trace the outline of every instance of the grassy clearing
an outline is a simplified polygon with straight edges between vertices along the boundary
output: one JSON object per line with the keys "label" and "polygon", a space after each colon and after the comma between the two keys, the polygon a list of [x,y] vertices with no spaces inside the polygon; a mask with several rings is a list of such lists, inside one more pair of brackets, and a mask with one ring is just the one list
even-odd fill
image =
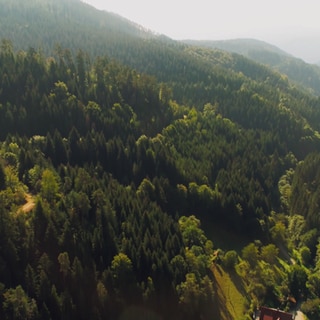
{"label": "grassy clearing", "polygon": [[215,279],[215,305],[216,313],[214,318],[222,320],[240,320],[245,318],[246,307],[249,303],[248,301],[244,283],[242,279],[233,271],[227,273],[220,265],[214,264],[212,268],[213,275]]}

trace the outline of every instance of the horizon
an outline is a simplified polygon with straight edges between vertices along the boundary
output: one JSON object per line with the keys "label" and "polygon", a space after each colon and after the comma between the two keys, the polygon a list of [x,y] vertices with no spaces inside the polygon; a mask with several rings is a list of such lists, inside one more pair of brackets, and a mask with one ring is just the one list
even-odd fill
{"label": "horizon", "polygon": [[137,0],[133,2],[126,0],[111,1],[95,0],[80,0],[98,9],[115,13],[156,33],[165,35],[175,40],[221,40],[244,39],[256,39],[272,44],[289,53],[310,63],[316,63],[320,61],[320,25],[318,21],[318,2],[314,0],[307,0],[302,3],[293,3],[287,0],[279,2],[275,0],[259,3],[253,0],[245,0],[240,3],[234,0],[230,0],[223,2],[213,2],[206,0],[199,0],[195,3],[184,3],[178,0],[174,2],[167,0],[157,1]]}

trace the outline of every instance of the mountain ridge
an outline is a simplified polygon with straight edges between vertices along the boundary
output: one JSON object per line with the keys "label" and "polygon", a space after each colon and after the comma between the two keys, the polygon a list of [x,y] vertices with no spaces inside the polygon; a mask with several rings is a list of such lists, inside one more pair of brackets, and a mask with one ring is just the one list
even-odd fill
{"label": "mountain ridge", "polygon": [[269,43],[262,40],[257,39],[253,38],[233,38],[235,39],[217,40],[201,40],[191,39],[181,40],[182,42],[190,44],[211,47],[219,49],[223,49],[226,51],[230,51],[248,56],[248,55],[251,50],[264,49],[264,50],[276,53],[287,56],[294,56],[289,53],[281,49],[275,45]]}
{"label": "mountain ridge", "polygon": [[315,64],[311,64],[307,63],[301,59],[297,58],[290,54],[275,46],[260,40],[252,39],[235,39],[231,40],[212,41],[210,40],[205,41],[199,40],[185,40],[184,42],[192,45],[225,50],[243,55],[257,62],[268,66],[281,73],[285,74],[295,83],[301,87],[318,96],[320,95],[320,68]]}
{"label": "mountain ridge", "polygon": [[[184,54],[183,42],[174,40],[164,35],[156,34],[129,20],[113,13],[96,9],[90,5],[79,0],[61,1],[56,3],[51,1],[41,2],[41,6],[35,6],[32,2],[25,4],[19,0],[14,0],[8,4],[5,0],[1,0],[2,10],[0,14],[0,38],[11,38],[14,48],[27,50],[30,46],[34,48],[40,48],[49,55],[54,54],[57,45],[68,47],[73,51],[90,49],[90,56],[107,55],[144,72],[149,72],[150,67],[144,66],[139,59],[139,46],[145,50],[150,50],[149,42],[153,42],[154,51],[161,51],[163,56],[168,55],[173,55],[173,47],[180,48],[180,54]],[[214,41],[187,41],[191,43],[210,48],[220,47],[220,49],[239,53],[257,62],[270,66],[275,70],[285,74],[297,85],[316,95],[320,95],[320,68],[308,64],[285,53],[274,46],[258,40],[250,40],[236,39],[238,40]],[[159,70],[152,73],[160,79]],[[20,12],[19,20],[15,16],[15,12]],[[62,12],[59,5],[65,6]],[[54,14],[54,18],[50,15],[50,11]],[[185,55],[185,59],[190,59]],[[56,10],[55,14],[52,10]]]}

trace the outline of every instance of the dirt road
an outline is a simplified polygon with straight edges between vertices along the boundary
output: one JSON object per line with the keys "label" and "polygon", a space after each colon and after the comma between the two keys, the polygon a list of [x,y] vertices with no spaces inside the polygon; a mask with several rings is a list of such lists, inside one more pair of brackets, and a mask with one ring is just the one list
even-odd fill
{"label": "dirt road", "polygon": [[31,194],[26,194],[25,198],[26,202],[21,208],[21,209],[24,213],[28,213],[29,212],[34,208],[35,204],[34,200]]}

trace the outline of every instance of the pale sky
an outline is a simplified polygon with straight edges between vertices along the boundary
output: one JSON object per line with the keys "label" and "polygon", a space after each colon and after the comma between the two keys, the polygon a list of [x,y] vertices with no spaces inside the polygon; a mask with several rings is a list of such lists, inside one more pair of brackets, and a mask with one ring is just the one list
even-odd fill
{"label": "pale sky", "polygon": [[[281,43],[283,50],[283,42],[289,47],[294,46],[294,42],[304,37],[308,34],[320,36],[320,0],[306,0],[302,1],[292,0],[208,0],[184,1],[176,0],[82,0],[100,9],[116,13],[137,23],[157,33],[164,34],[174,39],[198,39],[215,40],[239,38],[253,38],[265,41],[277,45]],[[320,51],[320,38],[318,38],[318,46]]]}

